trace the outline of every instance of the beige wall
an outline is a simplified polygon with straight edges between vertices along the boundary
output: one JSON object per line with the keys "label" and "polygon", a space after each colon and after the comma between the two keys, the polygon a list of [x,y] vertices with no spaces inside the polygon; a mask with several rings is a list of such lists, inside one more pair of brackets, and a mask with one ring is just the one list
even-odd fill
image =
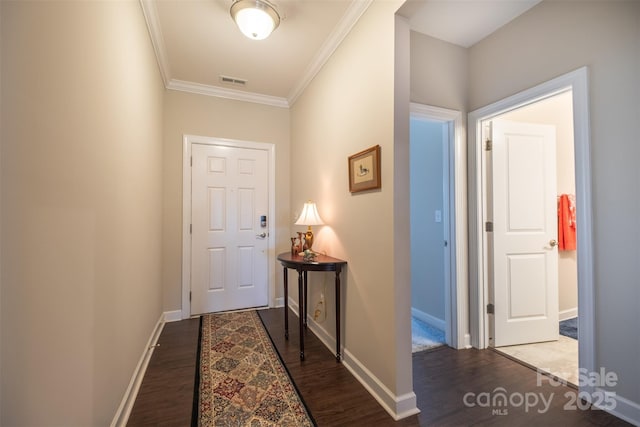
{"label": "beige wall", "polygon": [[410,44],[411,64],[410,68],[411,102],[461,111],[466,122],[468,87],[468,50],[462,47],[413,31],[410,35]]}
{"label": "beige wall", "polygon": [[162,312],[160,275],[161,249],[162,85],[139,2],[2,2],[2,62],[1,127],[2,237],[1,247],[2,337],[2,425],[20,426],[51,425],[79,426],[110,425],[146,343]]}
{"label": "beige wall", "polygon": [[[314,249],[349,261],[343,288],[344,347],[346,352],[365,366],[390,390],[398,395],[411,391],[410,378],[407,385],[406,372],[399,372],[396,335],[396,303],[399,293],[410,294],[410,282],[394,284],[394,14],[398,2],[374,2],[338,49],[292,108],[291,154],[292,162],[291,199],[292,207],[291,224],[307,198],[314,200],[326,225],[317,229]],[[382,189],[354,195],[349,192],[347,157],[377,144],[381,146],[382,169]],[[328,314],[323,329],[334,336],[334,292],[326,292]],[[311,286],[310,306],[314,306],[321,286]],[[407,127],[408,132],[408,97],[407,93]],[[292,232],[302,228],[293,226]],[[317,275],[309,280],[320,280]],[[410,347],[407,334],[406,348]]]}
{"label": "beige wall", "polygon": [[[3,60],[2,54],[3,50],[2,37],[2,32],[3,24],[2,13],[3,9],[0,4],[0,378],[3,378],[2,370],[2,351],[3,347],[2,342],[3,342],[2,323],[2,296],[3,290],[2,283],[2,264],[1,251],[3,238],[2,237],[2,207],[3,203],[2,192],[3,185],[2,184],[3,180],[2,175],[2,153],[3,149],[2,118],[3,118],[1,102],[2,103],[1,93],[4,81],[2,78],[2,68]],[[2,387],[2,383],[0,379],[0,425],[2,422]]]}
{"label": "beige wall", "polygon": [[640,372],[636,366],[640,356],[640,342],[637,338],[637,326],[640,322],[640,289],[637,285],[640,274],[640,199],[639,195],[640,173],[637,164],[640,154],[638,139],[640,132],[640,86],[637,81],[640,71],[640,1],[549,2],[545,1],[470,49],[470,109],[473,110],[583,66],[588,66],[589,79],[593,212],[594,224],[595,320],[595,366],[616,372],[619,378],[616,395],[640,404]]}
{"label": "beige wall", "polygon": [[[570,91],[553,97],[518,109],[500,116],[499,118],[511,121],[553,125],[556,130],[557,194],[570,194],[575,195],[575,167],[572,95]],[[561,319],[563,319],[563,312],[577,312],[578,303],[577,296],[578,292],[577,285],[577,251],[558,251],[559,307]]]}
{"label": "beige wall", "polygon": [[[288,109],[169,90],[165,93],[164,104],[164,154],[163,189],[164,194],[163,207],[163,306],[165,311],[181,310],[182,232],[182,159],[183,135],[195,135],[275,144],[276,148],[276,254],[290,250],[289,229],[290,224],[289,203],[290,169],[289,124],[290,114]],[[271,266],[278,297],[282,295],[282,269],[276,266]]]}

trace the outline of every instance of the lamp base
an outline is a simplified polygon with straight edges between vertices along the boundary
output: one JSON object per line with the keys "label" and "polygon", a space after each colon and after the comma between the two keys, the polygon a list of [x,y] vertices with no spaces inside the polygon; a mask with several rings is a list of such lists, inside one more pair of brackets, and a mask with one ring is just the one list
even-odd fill
{"label": "lamp base", "polygon": [[302,249],[307,249],[311,250],[314,240],[314,236],[310,226],[309,225],[308,229],[304,235],[304,248]]}

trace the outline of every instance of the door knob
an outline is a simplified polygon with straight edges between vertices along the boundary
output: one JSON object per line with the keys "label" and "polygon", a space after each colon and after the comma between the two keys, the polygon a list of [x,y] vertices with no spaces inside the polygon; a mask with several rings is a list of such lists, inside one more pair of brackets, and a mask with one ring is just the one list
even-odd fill
{"label": "door knob", "polygon": [[255,235],[257,236],[256,237],[263,239],[268,235],[264,232],[260,234]]}
{"label": "door knob", "polygon": [[551,239],[549,243],[552,248],[556,246],[557,245],[557,241],[555,239]]}

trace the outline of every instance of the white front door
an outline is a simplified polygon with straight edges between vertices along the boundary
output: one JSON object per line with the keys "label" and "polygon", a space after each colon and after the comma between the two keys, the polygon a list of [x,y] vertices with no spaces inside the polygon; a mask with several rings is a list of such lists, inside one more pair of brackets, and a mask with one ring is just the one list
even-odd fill
{"label": "white front door", "polygon": [[268,154],[266,150],[214,145],[192,144],[192,175],[191,303],[191,315],[268,305],[268,229],[261,219],[266,221],[268,212]]}
{"label": "white front door", "polygon": [[558,293],[557,226],[556,135],[554,126],[509,122],[495,119],[492,123],[491,179],[493,230],[493,263],[493,300],[495,313],[494,318],[493,343],[495,347],[553,340],[558,340]]}

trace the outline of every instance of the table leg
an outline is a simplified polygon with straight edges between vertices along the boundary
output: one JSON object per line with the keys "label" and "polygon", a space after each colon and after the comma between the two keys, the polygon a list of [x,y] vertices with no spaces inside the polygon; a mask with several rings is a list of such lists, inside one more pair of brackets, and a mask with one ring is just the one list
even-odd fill
{"label": "table leg", "polygon": [[284,271],[284,313],[285,335],[285,339],[287,339],[287,341],[289,337],[288,324],[288,270],[285,266]]}
{"label": "table leg", "polygon": [[339,362],[341,361],[340,346],[340,285],[340,269],[336,269],[335,290],[336,295],[335,296],[336,321],[336,361]]}
{"label": "table leg", "polygon": [[307,328],[308,308],[308,296],[307,275],[307,271],[304,271],[303,276],[304,298],[304,313],[303,320],[305,329]]}
{"label": "table leg", "polygon": [[298,282],[299,304],[299,329],[300,351],[300,360],[304,360],[304,337],[303,314],[303,305],[304,301],[303,292],[303,274],[301,270],[298,270]]}

